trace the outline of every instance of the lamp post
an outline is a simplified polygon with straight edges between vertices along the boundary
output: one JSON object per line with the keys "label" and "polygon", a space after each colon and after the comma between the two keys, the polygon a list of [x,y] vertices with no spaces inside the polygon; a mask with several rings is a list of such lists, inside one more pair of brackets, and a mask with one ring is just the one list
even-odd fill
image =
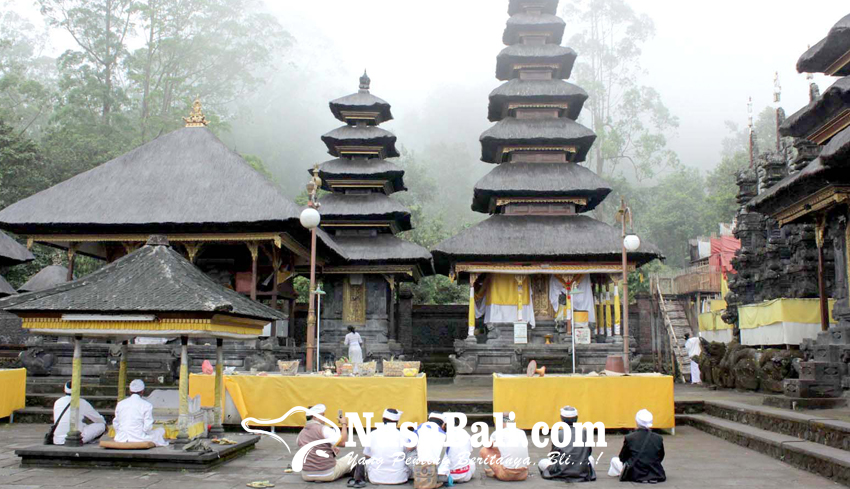
{"label": "lamp post", "polygon": [[316,314],[314,306],[314,301],[316,282],[315,276],[316,268],[316,230],[321,222],[321,218],[318,209],[320,206],[316,199],[318,189],[321,184],[321,180],[318,175],[318,164],[313,171],[313,177],[307,185],[310,200],[307,208],[303,210],[300,216],[300,221],[303,227],[311,231],[310,283],[308,298],[307,341],[306,359],[305,372],[312,372],[314,341],[316,325]]}
{"label": "lamp post", "polygon": [[621,204],[617,218],[622,223],[622,236],[623,240],[622,255],[623,304],[623,315],[622,319],[623,327],[624,357],[624,369],[629,372],[630,357],[629,346],[629,314],[628,309],[629,305],[628,286],[628,268],[627,253],[637,251],[641,244],[638,236],[632,233],[627,234],[626,222],[632,228],[632,212],[630,208],[626,206],[624,199],[621,197]]}

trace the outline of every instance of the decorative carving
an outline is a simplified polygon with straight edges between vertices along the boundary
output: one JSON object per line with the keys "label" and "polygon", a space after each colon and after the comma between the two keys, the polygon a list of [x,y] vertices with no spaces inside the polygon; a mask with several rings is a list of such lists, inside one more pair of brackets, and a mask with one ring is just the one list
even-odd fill
{"label": "decorative carving", "polygon": [[366,285],[364,280],[359,284],[352,284],[352,276],[345,277],[343,291],[343,322],[350,324],[365,324],[366,320]]}
{"label": "decorative carving", "polygon": [[549,276],[545,275],[533,275],[531,278],[531,286],[534,312],[535,316],[535,320],[549,320],[553,319],[555,312],[549,300]]}
{"label": "decorative carving", "polygon": [[189,116],[183,118],[184,122],[186,123],[185,127],[204,127],[208,125],[209,121],[205,117],[202,111],[202,105],[198,97],[194,102]]}

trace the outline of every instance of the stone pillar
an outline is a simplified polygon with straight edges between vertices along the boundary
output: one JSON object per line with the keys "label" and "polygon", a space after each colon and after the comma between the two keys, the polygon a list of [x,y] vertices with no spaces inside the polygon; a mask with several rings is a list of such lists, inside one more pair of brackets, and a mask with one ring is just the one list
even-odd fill
{"label": "stone pillar", "polygon": [[122,341],[121,350],[121,356],[119,365],[118,382],[118,386],[117,401],[119,402],[126,397],[127,385],[127,365],[128,345],[128,341]]}
{"label": "stone pillar", "polygon": [[80,415],[79,409],[80,401],[82,365],[81,345],[82,337],[75,335],[72,365],[72,389],[70,407],[68,413],[69,417],[69,431],[66,436],[65,446],[75,447],[79,447],[83,445],[82,436],[78,422]]}
{"label": "stone pillar", "polygon": [[179,400],[178,425],[179,434],[173,444],[180,445],[187,443],[189,441],[188,432],[188,402],[189,380],[188,340],[188,336],[181,336],[181,353],[179,379]]}
{"label": "stone pillar", "polygon": [[398,339],[404,349],[413,347],[413,319],[412,315],[413,299],[413,294],[409,284],[405,284],[400,287],[398,295],[399,296],[398,311]]}
{"label": "stone pillar", "polygon": [[75,266],[77,245],[74,243],[70,243],[67,251],[68,259],[68,267],[66,279],[67,282],[74,280],[74,272]]}
{"label": "stone pillar", "polygon": [[223,339],[217,337],[216,342],[216,355],[214,401],[214,422],[209,434],[219,435],[224,432],[222,425],[222,400],[224,379],[223,376],[223,365],[224,361],[223,354]]}

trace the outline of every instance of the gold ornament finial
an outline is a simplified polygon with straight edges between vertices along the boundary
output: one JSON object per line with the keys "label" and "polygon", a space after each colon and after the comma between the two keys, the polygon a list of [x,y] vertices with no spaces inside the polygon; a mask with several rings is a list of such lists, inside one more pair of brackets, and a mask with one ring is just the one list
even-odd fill
{"label": "gold ornament finial", "polygon": [[202,111],[202,106],[199,97],[196,97],[194,102],[189,116],[182,119],[186,122],[185,127],[204,127],[208,125],[209,121],[205,117]]}

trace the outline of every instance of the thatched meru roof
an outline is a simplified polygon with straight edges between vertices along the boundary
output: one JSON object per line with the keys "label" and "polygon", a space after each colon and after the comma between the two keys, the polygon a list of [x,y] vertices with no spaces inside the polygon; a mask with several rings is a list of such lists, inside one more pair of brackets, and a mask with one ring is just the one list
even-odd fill
{"label": "thatched meru roof", "polygon": [[44,268],[34,275],[17,290],[21,293],[39,291],[51,288],[67,281],[68,269],[65,267],[57,265],[52,265]]}
{"label": "thatched meru roof", "polygon": [[535,15],[523,13],[517,13],[508,20],[506,28],[503,35],[503,43],[507,45],[512,45],[521,42],[520,35],[534,34],[549,35],[547,42],[552,44],[559,45],[563,38],[565,27],[565,21],[556,15],[547,14]]}
{"label": "thatched meru roof", "polygon": [[513,145],[533,146],[538,145],[574,145],[578,152],[572,161],[576,162],[585,161],[587,154],[596,138],[595,132],[568,118],[548,119],[518,119],[509,117],[500,121],[481,135],[480,140],[482,147],[482,161],[492,163],[501,163],[498,147]]}
{"label": "thatched meru roof", "polygon": [[352,194],[330,193],[320,199],[321,206],[319,210],[323,221],[336,220],[396,221],[399,227],[403,231],[412,229],[410,212],[397,201],[382,193]]}
{"label": "thatched meru roof", "polygon": [[584,103],[588,97],[587,91],[576,85],[562,80],[533,80],[525,81],[518,79],[512,79],[492,91],[489,97],[490,100],[488,114],[489,121],[496,122],[502,119],[505,112],[505,107],[511,102],[536,103],[553,103],[566,102],[568,106],[567,114],[570,119],[575,120],[579,117]]}
{"label": "thatched meru roof", "polygon": [[592,171],[576,163],[556,164],[514,163],[505,163],[498,166],[486,175],[475,185],[472,209],[477,212],[487,213],[492,211],[491,200],[497,197],[583,197],[588,199],[588,204],[580,209],[584,211],[592,210],[607,197],[611,190],[610,186],[600,177]]}
{"label": "thatched meru roof", "polygon": [[[837,22],[831,29],[826,37],[808,50],[800,57],[797,63],[797,70],[801,73],[826,73],[830,67],[850,50],[850,13]],[[840,77],[850,75],[850,64],[847,64],[833,74]]]}
{"label": "thatched meru roof", "polygon": [[807,137],[845,110],[850,109],[850,75],[838,80],[824,92],[820,97],[787,118],[780,128],[781,136]]}
{"label": "thatched meru roof", "polygon": [[510,0],[508,11],[509,15],[513,15],[524,12],[524,9],[526,5],[541,7],[543,12],[552,15],[556,14],[559,0]]}
{"label": "thatched meru roof", "polygon": [[34,260],[34,257],[28,249],[6,234],[0,231],[0,267],[14,266]]}
{"label": "thatched meru roof", "polygon": [[366,112],[377,112],[378,116],[376,121],[378,125],[393,119],[390,104],[382,99],[373,95],[366,90],[361,91],[333,100],[329,104],[334,117],[342,122],[347,122],[342,113],[343,111]]}
{"label": "thatched meru roof", "polygon": [[413,242],[407,241],[390,234],[380,234],[376,236],[334,236],[335,241],[344,249],[352,264],[388,263],[397,264],[415,264],[420,266],[424,275],[429,275],[433,274],[431,263],[431,253],[426,249]]}
{"label": "thatched meru roof", "polygon": [[100,232],[169,232],[175,230],[189,232],[198,229],[231,229],[237,224],[245,231],[273,228],[277,231],[283,223],[295,223],[299,215],[299,208],[283,195],[275,185],[254,169],[239,155],[228,148],[208,129],[192,127],[180,129],[160,137],[110,161],[12,205],[0,211],[0,226],[15,232],[82,232],[86,229],[96,229]]}
{"label": "thatched meru roof", "polygon": [[0,276],[0,298],[18,294],[17,291],[3,278],[5,277]]}
{"label": "thatched meru roof", "polygon": [[770,215],[780,211],[794,204],[820,190],[834,184],[845,184],[849,181],[845,169],[825,166],[820,158],[816,158],[798,173],[786,177],[750,201],[746,206],[750,211]]}
{"label": "thatched meru roof", "polygon": [[[393,193],[407,190],[403,183],[404,170],[393,163],[386,160],[373,158],[339,158],[319,164],[319,175],[322,180],[322,189],[331,190],[327,180],[351,179],[374,180],[389,180]],[[312,170],[308,171],[312,175]]]}
{"label": "thatched meru roof", "polygon": [[337,150],[337,146],[382,146],[385,150],[384,156],[389,158],[400,156],[395,146],[396,136],[390,132],[378,127],[373,126],[359,127],[346,125],[338,128],[322,136],[321,138],[328,148],[328,153],[336,157],[341,156]]}
{"label": "thatched meru roof", "polygon": [[503,49],[497,58],[496,78],[504,82],[514,77],[514,66],[520,64],[556,64],[560,68],[554,73],[554,78],[561,79],[569,79],[577,54],[570,48],[553,44],[537,45],[528,45],[516,44]]}
{"label": "thatched meru roof", "polygon": [[824,147],[820,154],[820,158],[825,166],[850,166],[850,126],[832,138]]}
{"label": "thatched meru roof", "polygon": [[180,313],[225,314],[254,319],[272,321],[286,318],[283,314],[218,284],[166,244],[153,244],[153,238],[148,244],[83,278],[45,290],[17,296],[0,301],[0,308],[10,312],[56,311],[94,313]]}
{"label": "thatched meru roof", "polygon": [[[457,235],[442,242],[432,249],[436,271],[441,274],[449,274],[451,263],[460,261],[475,262],[621,262],[623,241],[621,230],[584,215],[554,216],[503,215],[496,214],[478,224],[462,231]],[[651,243],[643,242],[639,251],[629,254],[629,259],[641,265],[658,258],[663,258],[659,249]]]}

